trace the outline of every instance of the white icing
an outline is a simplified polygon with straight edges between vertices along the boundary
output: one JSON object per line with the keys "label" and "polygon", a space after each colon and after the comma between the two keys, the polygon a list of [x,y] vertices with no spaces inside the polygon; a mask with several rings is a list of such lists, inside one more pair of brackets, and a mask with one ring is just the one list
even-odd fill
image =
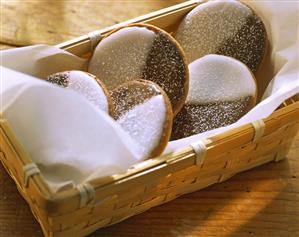
{"label": "white icing", "polygon": [[120,117],[117,121],[121,126],[143,149],[144,158],[148,156],[158,144],[161,138],[166,117],[166,109],[164,99],[162,95],[154,96],[143,103],[136,106]]}
{"label": "white icing", "polygon": [[154,32],[144,27],[128,27],[117,31],[101,41],[96,48],[90,61],[88,71],[102,79],[109,90],[110,90],[127,81],[134,79],[140,79],[146,60],[148,53],[150,50],[155,36]]}
{"label": "white icing", "polygon": [[230,57],[218,55],[207,55],[193,62],[189,65],[190,81],[189,92],[187,98],[187,103],[196,104],[201,104],[220,101],[230,101],[248,96],[255,96],[256,88],[256,83],[249,69],[242,63],[237,60]]}
{"label": "white icing", "polygon": [[70,71],[69,76],[69,80],[68,85],[67,87],[76,91],[82,95],[95,105],[95,106],[104,111],[108,113],[109,108],[108,101],[107,97],[102,88],[97,82],[97,81],[86,73],[81,71]]}
{"label": "white icing", "polygon": [[232,1],[212,1],[201,4],[190,12],[187,15],[181,23],[176,33],[176,38],[183,48],[186,54],[189,63],[205,55],[215,53],[221,45],[236,34],[246,22],[246,18],[252,14],[252,11],[246,6],[236,1],[230,0]]}

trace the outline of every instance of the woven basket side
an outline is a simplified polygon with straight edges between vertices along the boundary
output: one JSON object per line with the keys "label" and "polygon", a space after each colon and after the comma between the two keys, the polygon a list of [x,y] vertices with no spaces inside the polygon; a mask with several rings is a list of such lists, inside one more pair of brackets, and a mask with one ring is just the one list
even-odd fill
{"label": "woven basket side", "polygon": [[[127,196],[125,191],[120,192],[93,206],[80,209],[71,214],[65,215],[52,218],[57,222],[55,227],[61,227],[55,229],[55,236],[63,236],[65,233],[72,234],[79,232],[83,234],[88,234],[99,228],[119,222],[131,216],[144,212],[150,208],[170,201],[184,194],[196,191],[216,183],[222,182],[233,175],[240,172],[274,160],[278,160],[285,157],[291,142],[299,127],[298,123],[287,126],[291,130],[287,133],[283,128],[276,133],[285,138],[279,141],[279,146],[273,144],[264,149],[263,142],[257,142],[254,149],[250,148],[250,145],[238,149],[242,152],[242,156],[238,156],[236,153],[229,152],[220,157],[217,163],[217,169],[213,170],[210,165],[195,166],[195,165],[177,172],[170,173],[155,180],[149,180],[131,188],[130,190],[134,190],[133,194]],[[226,161],[220,161],[225,157]],[[66,218],[72,216],[76,218]]]}
{"label": "woven basket side", "polygon": [[[234,136],[231,142],[224,139],[224,144],[213,144],[208,147],[206,156],[202,164],[196,164],[196,156],[193,151],[188,152],[179,159],[175,159],[164,163],[158,167],[146,172],[139,172],[138,176],[121,180],[109,185],[95,188],[96,192],[95,200],[87,206],[68,213],[49,216],[50,225],[56,236],[78,232],[83,234],[90,233],[96,229],[116,223],[136,214],[141,213],[154,206],[160,205],[176,198],[184,194],[199,190],[215,183],[223,182],[235,174],[271,161],[278,161],[285,157],[291,143],[299,128],[299,102],[283,108],[289,112],[280,110],[265,121],[266,125],[264,135],[254,142],[252,129],[246,128],[252,132],[243,133],[239,131],[238,136]],[[229,148],[232,143],[234,148],[228,150],[218,149],[226,144]],[[234,144],[241,139],[246,141],[241,145]],[[215,154],[214,150],[218,150]]]}
{"label": "woven basket side", "polygon": [[80,196],[76,189],[53,195],[48,191],[39,173],[31,176],[26,187],[24,183],[24,165],[32,163],[29,157],[23,152],[21,147],[13,137],[6,121],[1,120],[1,160],[10,175],[15,181],[20,192],[28,202],[34,215],[40,223],[46,236],[55,235],[59,236],[68,233],[89,233],[98,228],[116,223],[133,215],[143,212],[151,207],[165,203],[181,195],[201,189],[215,183],[224,181],[237,173],[273,160],[278,161],[285,157],[292,140],[299,128],[299,102],[295,102],[284,107],[275,112],[265,120],[265,127],[263,136],[253,143],[254,129],[250,124],[209,139],[207,146],[206,156],[202,164],[198,164],[196,155],[190,147],[181,152],[168,156],[160,157],[144,162],[148,166],[140,164],[123,175],[116,175],[117,180],[95,180],[91,182],[95,192],[94,200],[84,207],[80,207]]}

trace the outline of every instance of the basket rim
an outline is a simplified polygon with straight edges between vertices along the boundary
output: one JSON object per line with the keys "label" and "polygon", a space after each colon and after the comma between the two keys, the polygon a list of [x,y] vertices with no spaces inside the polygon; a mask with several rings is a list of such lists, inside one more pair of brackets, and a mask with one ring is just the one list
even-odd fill
{"label": "basket rim", "polygon": [[[190,145],[173,154],[173,160],[166,159],[167,155],[160,156],[141,162],[148,164],[142,167],[138,167],[139,162],[136,168],[127,169],[130,171],[123,174],[116,174],[111,176],[98,178],[88,181],[88,182],[94,189],[97,192],[110,187],[121,184],[141,176],[145,174],[153,172],[157,169],[159,169],[166,165],[177,163],[185,159],[196,158],[196,154]],[[80,193],[76,187],[55,193],[50,190],[43,177],[40,173],[31,177],[30,181],[32,185],[36,186],[39,191],[39,207],[51,213],[52,209],[56,210],[58,205],[62,202],[66,202],[67,200],[76,198],[79,206],[80,198]],[[209,137],[206,142],[207,152],[216,146],[223,145],[229,140],[234,139],[243,134],[249,134],[248,136],[249,140],[246,142],[251,142],[254,137],[255,130],[251,124],[246,124],[239,127],[234,128],[214,136]],[[275,111],[268,117],[263,120],[267,126],[271,122],[279,124],[279,128],[285,126],[280,121],[281,117],[287,116],[287,114],[294,113],[293,117],[297,118],[295,123],[299,123],[299,97],[298,99],[282,108]],[[8,122],[3,114],[0,114],[0,129],[5,132],[12,146],[18,146],[18,149],[23,149],[22,154],[18,157],[25,163],[34,163],[33,162],[13,133],[13,131]],[[266,130],[264,136],[272,132]],[[22,184],[19,184],[13,176],[16,183],[22,188]],[[28,160],[24,162],[24,156]],[[0,159],[2,163],[4,162]]]}
{"label": "basket rim", "polygon": [[94,31],[79,37],[66,41],[56,45],[56,47],[57,47],[66,51],[68,51],[73,47],[78,45],[76,44],[84,43],[88,43],[90,42],[90,38],[89,34],[92,33],[97,32],[101,35],[104,35],[118,28],[122,27],[126,25],[138,23],[146,23],[162,16],[167,16],[168,14],[172,14],[178,11],[186,10],[190,10],[199,4],[206,2],[208,0],[188,0],[188,1],[178,4],[149,13],[129,20],[110,26],[104,28],[99,30]]}

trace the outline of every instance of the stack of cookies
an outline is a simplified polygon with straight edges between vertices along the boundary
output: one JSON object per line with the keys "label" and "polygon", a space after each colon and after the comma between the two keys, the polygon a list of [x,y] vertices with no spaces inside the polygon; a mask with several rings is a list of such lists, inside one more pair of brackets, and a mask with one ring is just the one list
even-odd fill
{"label": "stack of cookies", "polygon": [[97,45],[89,62],[88,71],[72,71],[56,73],[48,76],[47,81],[63,87],[75,90],[91,102],[94,106],[110,115],[143,149],[144,159],[160,155],[169,141],[179,139],[234,123],[256,105],[257,89],[255,76],[263,61],[267,46],[267,34],[262,20],[245,4],[235,1],[216,2],[212,1],[200,5],[187,14],[181,22],[173,36],[163,30],[151,25],[143,24],[134,24],[119,28],[111,32]]}

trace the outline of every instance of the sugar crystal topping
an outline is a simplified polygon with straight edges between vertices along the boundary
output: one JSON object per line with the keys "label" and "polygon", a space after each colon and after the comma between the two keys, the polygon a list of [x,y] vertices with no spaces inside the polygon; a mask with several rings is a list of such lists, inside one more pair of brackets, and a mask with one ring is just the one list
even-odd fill
{"label": "sugar crystal topping", "polygon": [[94,74],[99,76],[111,91],[118,86],[128,81],[139,79],[144,79],[152,81],[158,84],[168,94],[174,110],[177,110],[181,103],[187,93],[187,68],[180,51],[178,47],[168,35],[163,32],[157,32],[148,28],[140,26],[130,26],[119,30],[113,33],[99,43],[89,64],[89,71]]}
{"label": "sugar crystal topping", "polygon": [[164,125],[166,118],[166,109],[164,100],[162,95],[157,95],[150,98],[143,103],[137,105],[122,115],[117,121],[121,126],[140,146],[145,157],[148,157],[154,148],[158,146],[163,132],[164,132]]}
{"label": "sugar crystal topping", "polygon": [[138,80],[139,81],[135,81],[124,84],[117,88],[111,92],[111,96],[114,110],[113,116],[116,120],[117,119],[129,110],[136,106],[137,105],[143,103],[150,98],[154,96],[162,94],[161,93],[161,89],[157,87],[154,83],[146,81],[142,81]]}
{"label": "sugar crystal topping", "polygon": [[186,71],[188,70],[184,62],[181,54],[178,48],[164,33],[160,32],[156,36],[150,51],[147,58],[146,64],[143,70],[143,78],[154,82],[158,84],[165,91],[169,98],[172,104],[174,111],[177,109],[179,103],[181,103],[188,90],[184,85],[188,83],[186,80]]}
{"label": "sugar crystal topping", "polygon": [[92,103],[100,109],[108,113],[108,101],[103,89],[102,88],[93,77],[84,72],[80,71],[71,71],[67,72],[57,73],[49,76],[47,79],[50,82],[66,88],[72,89],[82,95]]}
{"label": "sugar crystal topping", "polygon": [[175,140],[179,139],[200,133],[231,124],[235,122],[245,114],[248,110],[248,106],[252,97],[248,96],[243,98],[232,101],[214,102],[200,105],[186,104],[177,116],[175,117],[173,127],[171,140]]}
{"label": "sugar crystal topping", "polygon": [[207,55],[189,64],[190,76],[190,88],[186,103],[183,108],[174,119],[172,134],[172,139],[174,140],[186,137],[220,127],[228,125],[235,122],[245,114],[252,107],[256,91],[256,87],[255,80],[250,71],[246,66],[237,60],[226,56],[216,55]]}
{"label": "sugar crystal topping", "polygon": [[231,1],[212,1],[201,4],[190,12],[181,23],[176,33],[176,38],[181,44],[186,53],[189,63],[207,54],[220,54],[233,57],[245,63],[253,72],[257,71],[265,53],[266,47],[266,31],[262,21],[249,7],[237,1],[229,0]]}
{"label": "sugar crystal topping", "polygon": [[47,81],[53,84],[55,84],[62,87],[66,88],[68,86],[69,82],[69,72],[64,72],[60,73],[57,73],[50,75],[46,78]]}
{"label": "sugar crystal topping", "polygon": [[98,44],[90,61],[88,71],[102,79],[109,90],[112,90],[123,83],[132,80],[141,78],[143,68],[145,64],[147,56],[155,37],[155,33],[154,32],[143,27],[126,27],[115,32],[105,38]]}
{"label": "sugar crystal topping", "polygon": [[207,55],[193,62],[189,65],[190,79],[190,87],[186,102],[193,104],[202,104],[220,101],[230,101],[239,99],[248,96],[255,96],[256,88],[255,80],[250,71],[244,64],[232,58],[219,55]]}

